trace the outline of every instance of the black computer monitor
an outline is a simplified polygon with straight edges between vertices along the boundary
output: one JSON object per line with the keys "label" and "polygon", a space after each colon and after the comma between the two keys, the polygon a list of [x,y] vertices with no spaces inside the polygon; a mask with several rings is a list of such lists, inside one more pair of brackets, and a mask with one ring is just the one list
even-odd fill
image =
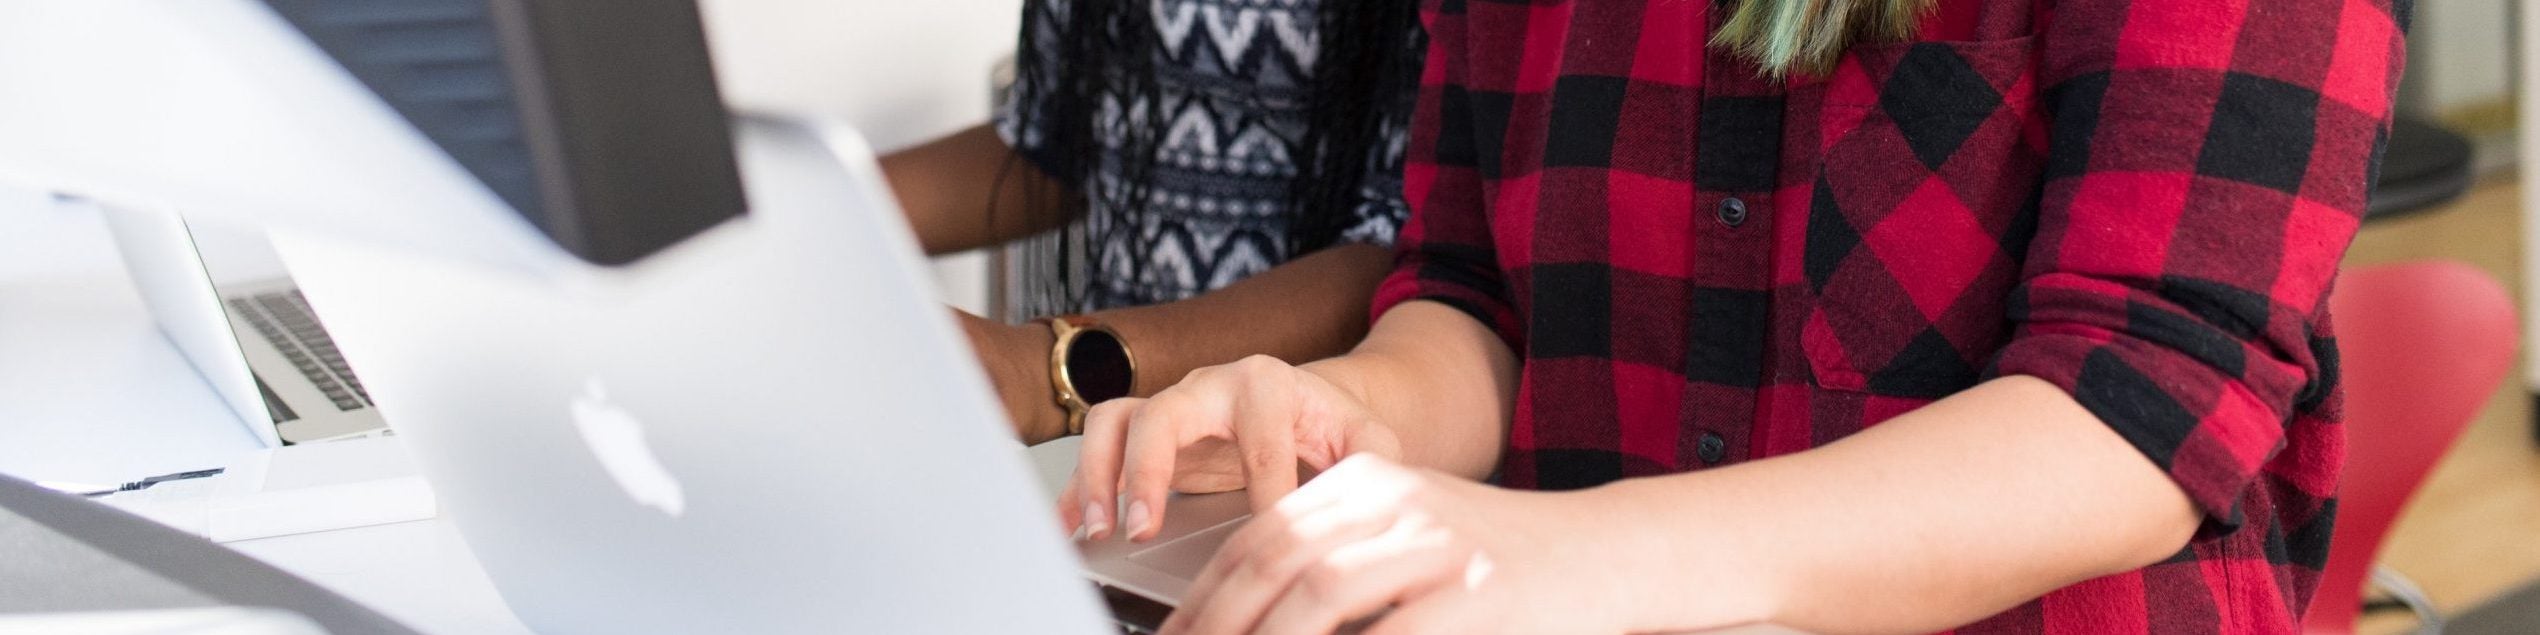
{"label": "black computer monitor", "polygon": [[632,262],[746,211],[729,133],[727,114],[716,86],[697,7],[692,0],[263,0],[498,196],[565,250],[589,262],[613,266]]}

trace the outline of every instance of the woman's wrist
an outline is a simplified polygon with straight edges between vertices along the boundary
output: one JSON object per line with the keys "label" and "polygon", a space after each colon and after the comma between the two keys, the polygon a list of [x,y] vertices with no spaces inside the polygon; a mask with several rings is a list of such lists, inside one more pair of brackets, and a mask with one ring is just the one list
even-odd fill
{"label": "woman's wrist", "polygon": [[1360,403],[1372,407],[1374,403],[1365,385],[1367,358],[1357,354],[1349,354],[1325,359],[1296,366],[1300,370],[1321,377]]}
{"label": "woman's wrist", "polygon": [[1026,445],[1042,443],[1065,436],[1065,413],[1057,404],[1048,369],[1054,336],[1047,327],[1035,324],[1012,325],[963,314],[962,323],[973,344],[978,350],[983,368],[987,371],[1019,437]]}
{"label": "woman's wrist", "polygon": [[1568,513],[1579,519],[1581,539],[1575,541],[1591,551],[1580,556],[1598,564],[1598,570],[1611,573],[1609,587],[1599,591],[1618,599],[1613,608],[1625,616],[1630,632],[1683,632],[1773,621],[1789,587],[1773,542],[1753,529],[1758,524],[1743,518],[1697,474],[1628,479],[1560,496],[1576,499]]}
{"label": "woman's wrist", "polygon": [[1392,351],[1363,348],[1348,354],[1304,365],[1299,368],[1324,379],[1357,401],[1373,418],[1372,425],[1384,428],[1400,442],[1400,463],[1438,470],[1469,480],[1483,481],[1496,469],[1505,427],[1491,420],[1503,415],[1491,409],[1471,407],[1491,396],[1472,392],[1472,386],[1439,381],[1434,373],[1437,360],[1401,355]]}
{"label": "woman's wrist", "polygon": [[1014,388],[1001,390],[1009,395],[1008,405],[1027,444],[1036,444],[1060,438],[1067,435],[1066,413],[1056,400],[1056,390],[1050,375],[1050,355],[1055,342],[1055,335],[1041,324],[1011,326],[1015,354],[1006,357],[1015,368],[1009,372],[1017,383]]}

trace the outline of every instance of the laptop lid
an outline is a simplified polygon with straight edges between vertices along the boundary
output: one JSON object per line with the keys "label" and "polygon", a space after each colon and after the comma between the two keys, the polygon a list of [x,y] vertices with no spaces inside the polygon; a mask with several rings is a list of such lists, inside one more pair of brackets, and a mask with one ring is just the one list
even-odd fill
{"label": "laptop lid", "polygon": [[281,447],[282,443],[264,396],[250,370],[242,346],[226,314],[212,278],[190,234],[184,219],[176,213],[136,205],[108,205],[104,217],[131,280],[163,333],[265,447]]}
{"label": "laptop lid", "polygon": [[543,275],[282,233],[276,240],[346,353],[360,363],[379,407],[391,413],[453,521],[523,622],[546,632],[1100,632],[1106,623],[970,352],[924,282],[916,246],[866,150],[851,137],[827,145],[807,129],[761,122],[738,127],[739,151],[753,211],[638,263],[612,269],[559,258]]}

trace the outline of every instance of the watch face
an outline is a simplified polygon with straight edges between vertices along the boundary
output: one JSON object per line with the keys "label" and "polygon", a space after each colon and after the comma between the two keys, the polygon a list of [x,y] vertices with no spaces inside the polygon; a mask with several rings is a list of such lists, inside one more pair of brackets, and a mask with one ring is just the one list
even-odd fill
{"label": "watch face", "polygon": [[1068,348],[1065,366],[1070,384],[1086,403],[1093,404],[1129,395],[1132,378],[1131,365],[1125,348],[1117,337],[1107,332],[1098,330],[1088,330],[1077,333]]}

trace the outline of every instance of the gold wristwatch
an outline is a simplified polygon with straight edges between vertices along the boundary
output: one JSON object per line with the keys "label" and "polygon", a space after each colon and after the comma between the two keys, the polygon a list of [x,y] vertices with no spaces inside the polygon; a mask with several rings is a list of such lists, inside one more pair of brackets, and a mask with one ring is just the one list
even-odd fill
{"label": "gold wristwatch", "polygon": [[1066,412],[1065,435],[1082,435],[1086,413],[1095,404],[1129,395],[1134,385],[1135,363],[1127,343],[1114,330],[1088,316],[1063,316],[1041,320],[1049,324],[1055,336],[1050,358],[1049,372],[1057,404]]}

